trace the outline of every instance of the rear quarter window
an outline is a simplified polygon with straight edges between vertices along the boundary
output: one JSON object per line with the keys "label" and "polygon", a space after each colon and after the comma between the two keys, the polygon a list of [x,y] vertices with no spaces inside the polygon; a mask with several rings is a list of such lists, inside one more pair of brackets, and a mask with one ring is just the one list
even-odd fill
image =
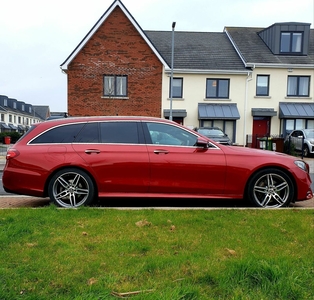
{"label": "rear quarter window", "polygon": [[31,141],[30,144],[34,144],[53,143],[72,143],[75,139],[85,124],[86,123],[80,123],[78,124],[72,124],[59,126],[51,129],[41,134]]}

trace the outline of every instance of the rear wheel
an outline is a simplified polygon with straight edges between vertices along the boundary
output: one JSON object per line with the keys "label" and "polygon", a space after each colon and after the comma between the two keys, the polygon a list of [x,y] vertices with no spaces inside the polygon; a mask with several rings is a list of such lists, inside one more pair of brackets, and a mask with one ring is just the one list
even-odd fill
{"label": "rear wheel", "polygon": [[48,193],[51,201],[58,206],[68,208],[72,208],[79,207],[85,205],[89,205],[93,201],[95,194],[95,189],[94,184],[89,175],[85,172],[81,170],[73,168],[69,168],[58,171],[51,179],[48,186]]}
{"label": "rear wheel", "polygon": [[294,197],[294,186],[292,181],[288,175],[281,170],[269,168],[258,172],[251,178],[248,184],[248,195],[249,199],[253,204],[254,206],[266,208],[273,208],[284,207],[288,206]]}

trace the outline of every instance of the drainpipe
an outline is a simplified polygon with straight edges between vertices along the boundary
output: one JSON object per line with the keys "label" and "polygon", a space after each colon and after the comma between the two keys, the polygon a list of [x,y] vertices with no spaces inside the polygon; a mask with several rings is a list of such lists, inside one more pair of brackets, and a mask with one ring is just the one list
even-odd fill
{"label": "drainpipe", "polygon": [[[246,135],[246,122],[248,98],[248,83],[253,79],[252,76],[252,72],[248,72],[246,80],[245,93],[244,113],[244,118],[243,135],[243,147],[245,147]],[[253,66],[253,70],[255,67],[256,66]]]}

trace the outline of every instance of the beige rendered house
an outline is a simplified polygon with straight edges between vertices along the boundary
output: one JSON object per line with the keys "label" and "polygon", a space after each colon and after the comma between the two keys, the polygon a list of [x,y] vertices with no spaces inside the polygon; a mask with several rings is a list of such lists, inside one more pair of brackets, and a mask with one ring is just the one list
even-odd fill
{"label": "beige rendered house", "polygon": [[[173,69],[172,68],[172,31],[144,31],[120,0],[116,0],[112,4],[69,56],[61,65],[61,69],[67,74],[69,115],[142,115],[169,118],[170,112],[170,101],[173,120],[191,128],[209,126],[217,126],[224,130],[236,145],[255,145],[256,139],[261,136],[285,136],[288,131],[297,128],[314,128],[313,76],[314,72],[314,30],[306,23],[276,23],[267,28],[250,28],[228,27],[222,32],[200,32],[174,31]],[[170,98],[170,78],[173,71],[173,94]]]}

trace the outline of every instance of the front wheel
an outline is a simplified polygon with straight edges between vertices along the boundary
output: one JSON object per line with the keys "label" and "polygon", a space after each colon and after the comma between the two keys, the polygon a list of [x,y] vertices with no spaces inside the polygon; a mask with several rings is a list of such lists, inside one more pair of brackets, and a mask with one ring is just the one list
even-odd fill
{"label": "front wheel", "polygon": [[308,157],[309,155],[309,149],[307,145],[305,143],[304,147],[303,152],[304,157]]}
{"label": "front wheel", "polygon": [[247,194],[250,200],[254,206],[266,208],[275,208],[284,207],[288,206],[294,197],[294,186],[292,181],[288,175],[282,171],[277,169],[266,169],[258,172],[251,178],[248,184],[248,190]]}
{"label": "front wheel", "polygon": [[73,168],[69,168],[58,171],[51,179],[48,186],[48,192],[50,199],[55,205],[66,208],[74,208],[79,207],[85,205],[89,205],[93,201],[95,194],[95,189],[94,184],[89,175],[85,172],[81,170]]}

